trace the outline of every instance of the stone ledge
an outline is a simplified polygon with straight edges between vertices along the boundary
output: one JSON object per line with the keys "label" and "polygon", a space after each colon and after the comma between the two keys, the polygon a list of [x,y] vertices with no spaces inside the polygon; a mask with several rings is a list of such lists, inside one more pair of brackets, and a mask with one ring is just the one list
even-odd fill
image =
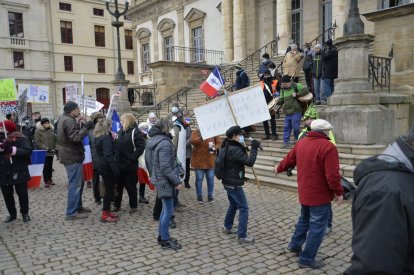
{"label": "stone ledge", "polygon": [[412,96],[400,94],[390,93],[392,94],[384,93],[376,93],[376,94],[379,98],[379,103],[382,104],[409,104],[413,102]]}
{"label": "stone ledge", "polygon": [[355,92],[353,93],[336,94],[334,93],[330,98],[329,96],[328,101],[329,105],[335,106],[342,105],[373,105],[380,104],[380,102],[379,98],[375,93],[371,92]]}

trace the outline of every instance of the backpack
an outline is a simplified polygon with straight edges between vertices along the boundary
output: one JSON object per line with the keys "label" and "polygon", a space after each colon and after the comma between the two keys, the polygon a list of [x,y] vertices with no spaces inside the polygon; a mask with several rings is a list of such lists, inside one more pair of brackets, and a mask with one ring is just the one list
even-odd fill
{"label": "backpack", "polygon": [[224,147],[220,148],[220,149],[216,157],[215,162],[214,173],[216,177],[220,180],[221,180],[224,178],[226,167],[225,161],[228,148],[228,144]]}
{"label": "backpack", "polygon": [[246,87],[249,87],[250,85],[250,79],[248,75],[244,72],[243,72],[246,76]]}

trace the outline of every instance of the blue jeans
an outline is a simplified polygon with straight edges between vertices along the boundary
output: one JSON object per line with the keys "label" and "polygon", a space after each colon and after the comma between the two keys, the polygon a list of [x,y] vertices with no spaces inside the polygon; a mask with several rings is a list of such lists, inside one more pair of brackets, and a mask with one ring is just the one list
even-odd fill
{"label": "blue jeans", "polygon": [[314,88],[315,100],[316,102],[320,102],[321,100],[321,84],[322,80],[317,78],[313,78]]}
{"label": "blue jeans", "polygon": [[323,91],[322,95],[321,102],[327,102],[327,98],[329,98],[332,94],[334,90],[334,79],[332,78],[324,78],[323,81],[323,85],[322,87]]}
{"label": "blue jeans", "polygon": [[196,187],[196,191],[197,197],[202,197],[202,184],[203,180],[205,174],[206,175],[208,194],[208,198],[213,198],[214,186],[214,169],[196,169],[195,172],[196,178],[195,183]]}
{"label": "blue jeans", "polygon": [[286,115],[285,116],[284,125],[284,129],[283,140],[285,144],[288,144],[289,142],[292,129],[293,127],[293,131],[295,139],[297,140],[300,132],[301,113],[300,112],[292,114]]}
{"label": "blue jeans", "polygon": [[233,227],[234,220],[237,209],[239,209],[239,217],[238,234],[238,238],[245,238],[247,235],[247,228],[249,212],[248,204],[245,195],[243,188],[240,186],[238,187],[224,187],[227,192],[229,203],[229,207],[224,221],[224,225],[226,229],[232,229]]}
{"label": "blue jeans", "polygon": [[66,215],[71,216],[75,215],[78,209],[82,208],[82,202],[83,184],[84,186],[83,179],[83,163],[74,163],[76,164],[64,165],[67,173],[69,183],[68,184],[68,195]]}
{"label": "blue jeans", "polygon": [[301,250],[304,243],[306,242],[305,247],[300,254],[299,261],[304,264],[311,264],[314,260],[317,254],[319,248],[323,239],[325,231],[325,227],[327,226],[330,206],[330,203],[319,206],[301,206],[301,214],[297,223],[296,228],[291,240],[289,247],[290,248],[297,251]]}
{"label": "blue jeans", "polygon": [[161,198],[162,204],[162,209],[159,221],[159,234],[161,238],[161,240],[165,241],[170,239],[169,230],[169,225],[174,209],[173,202],[173,198],[163,198],[162,200]]}

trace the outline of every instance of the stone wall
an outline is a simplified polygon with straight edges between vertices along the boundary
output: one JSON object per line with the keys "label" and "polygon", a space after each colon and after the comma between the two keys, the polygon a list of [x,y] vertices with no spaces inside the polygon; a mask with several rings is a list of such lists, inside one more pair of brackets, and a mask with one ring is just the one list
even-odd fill
{"label": "stone wall", "polygon": [[209,65],[197,64],[192,64],[177,62],[158,61],[153,63],[149,64],[153,72],[154,82],[157,86],[156,98],[156,102],[159,102],[178,91],[180,88],[185,87],[194,88],[199,87],[204,80],[206,80],[211,71],[214,67]]}

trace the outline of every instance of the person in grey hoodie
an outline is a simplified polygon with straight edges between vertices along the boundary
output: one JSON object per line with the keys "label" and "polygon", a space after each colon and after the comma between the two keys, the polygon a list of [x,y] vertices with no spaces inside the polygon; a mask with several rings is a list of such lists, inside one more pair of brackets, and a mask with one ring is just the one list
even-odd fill
{"label": "person in grey hoodie", "polygon": [[171,135],[169,132],[172,125],[171,121],[166,119],[161,119],[150,129],[148,135],[150,137],[146,145],[145,152],[145,162],[150,176],[151,182],[155,185],[157,193],[157,198],[160,198],[162,202],[162,210],[159,222],[159,231],[158,242],[162,248],[167,249],[177,250],[181,248],[181,246],[175,238],[170,237],[169,230],[169,223],[174,210],[173,201],[176,189],[182,189],[183,185],[178,173],[174,147],[171,139]]}
{"label": "person in grey hoodie", "polygon": [[352,206],[353,233],[352,242],[353,255],[351,259],[351,265],[343,274],[414,274],[414,168],[414,123],[408,135],[397,138],[382,154],[366,159],[357,166],[354,172],[354,181],[357,187]]}

